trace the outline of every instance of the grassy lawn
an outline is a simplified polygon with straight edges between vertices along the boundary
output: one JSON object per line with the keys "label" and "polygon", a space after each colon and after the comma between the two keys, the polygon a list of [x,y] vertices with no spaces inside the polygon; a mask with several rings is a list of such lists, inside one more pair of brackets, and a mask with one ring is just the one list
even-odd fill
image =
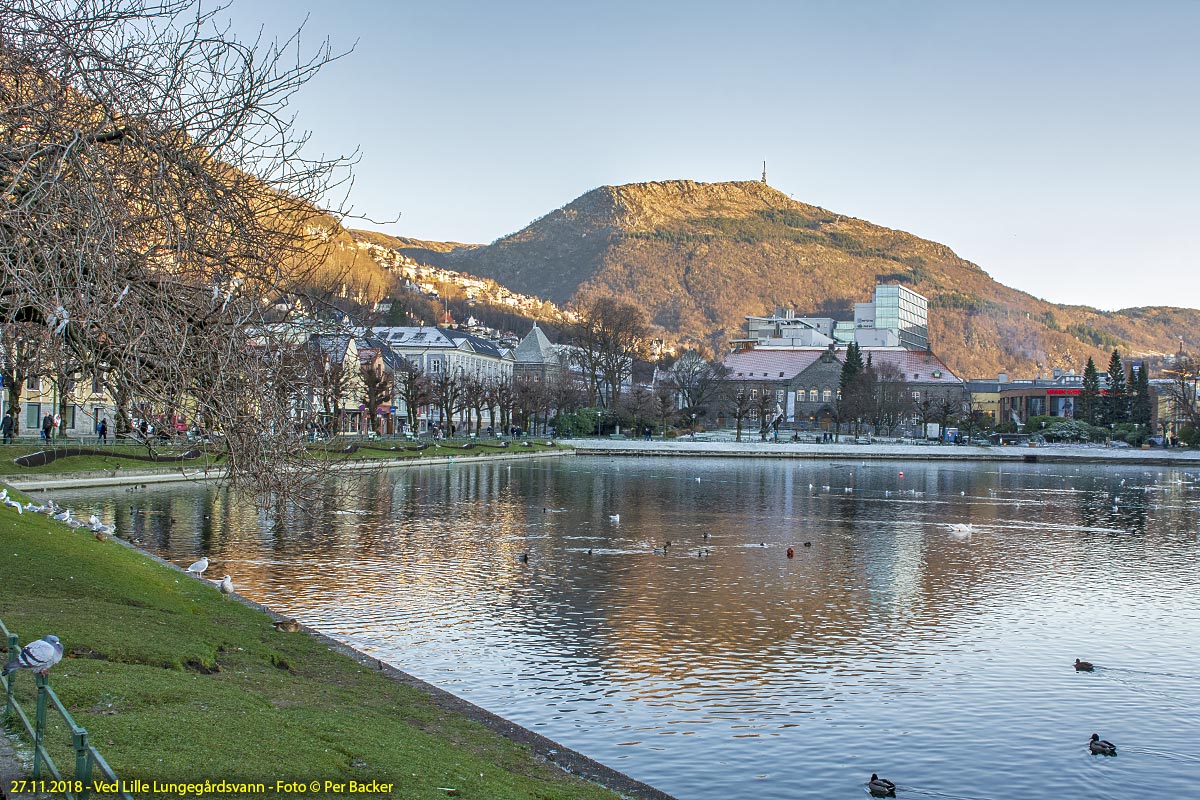
{"label": "grassy lawn", "polygon": [[[15,476],[50,475],[77,472],[127,470],[197,470],[209,466],[219,466],[221,458],[208,455],[182,462],[154,462],[137,460],[128,456],[143,456],[148,453],[144,446],[125,444],[107,446],[104,455],[80,455],[59,458],[42,467],[22,467],[12,462],[15,458],[45,449],[39,445],[26,443],[0,446],[0,475]],[[312,445],[308,449],[313,458],[328,459],[359,460],[373,459],[402,461],[431,457],[471,458],[502,454],[538,452],[561,449],[561,446],[548,447],[543,440],[530,441],[528,447],[517,441],[506,448],[496,447],[486,440],[469,449],[463,449],[462,442],[432,443],[421,451],[405,449],[414,445],[401,441],[364,442],[357,440],[336,440],[328,445]],[[186,447],[158,449],[159,455],[171,455],[185,452]],[[349,443],[359,448],[350,454],[343,451]]]}
{"label": "grassy lawn", "polygon": [[[390,681],[304,634],[275,632],[268,617],[220,594],[215,588],[167,568],[111,540],[101,542],[85,531],[74,532],[44,516],[0,507],[0,618],[26,642],[55,632],[69,655],[50,672],[51,685],[121,778],[154,780],[218,779],[266,782],[270,791],[276,780],[388,782],[400,798],[447,797],[440,787],[455,788],[459,797],[564,799],[616,798],[611,792],[580,781],[536,759],[531,752],[462,717],[438,710],[426,694]],[[69,737],[60,724],[47,738],[58,763],[70,774]],[[18,674],[18,695],[32,715],[32,676]]]}

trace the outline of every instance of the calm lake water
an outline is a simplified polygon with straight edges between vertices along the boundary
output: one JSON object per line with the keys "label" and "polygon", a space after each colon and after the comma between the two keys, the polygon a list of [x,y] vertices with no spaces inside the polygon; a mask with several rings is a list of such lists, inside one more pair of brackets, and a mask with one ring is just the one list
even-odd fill
{"label": "calm lake water", "polygon": [[[272,519],[224,491],[202,486],[55,492],[58,501],[134,530],[146,547],[182,565],[208,553],[213,577],[231,574],[239,591],[414,674],[685,800],[740,798],[862,798],[871,771],[901,784],[900,795],[958,798],[1195,798],[1200,772],[1200,545],[1200,475],[1141,467],[650,459],[578,457],[559,460],[449,465],[346,478],[338,491]],[[1085,743],[1094,731],[1118,744],[1117,758],[1090,756]],[[1096,663],[1095,673],[1075,673],[1076,656]],[[949,525],[970,523],[970,534],[955,533]]]}

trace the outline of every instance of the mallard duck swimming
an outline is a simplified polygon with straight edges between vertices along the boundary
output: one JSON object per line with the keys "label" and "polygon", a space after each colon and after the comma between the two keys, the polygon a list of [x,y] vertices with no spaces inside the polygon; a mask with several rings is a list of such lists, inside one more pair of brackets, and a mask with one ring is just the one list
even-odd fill
{"label": "mallard duck swimming", "polygon": [[894,797],[896,786],[892,781],[881,778],[873,772],[868,783],[868,788],[872,796],[879,797]]}
{"label": "mallard duck swimming", "polygon": [[1106,740],[1100,739],[1098,734],[1093,733],[1089,742],[1089,748],[1091,753],[1100,755],[1113,756],[1117,755],[1116,749],[1114,744]]}
{"label": "mallard duck swimming", "polygon": [[1094,671],[1094,666],[1091,662],[1081,661],[1078,657],[1075,661],[1074,666],[1077,671]]}

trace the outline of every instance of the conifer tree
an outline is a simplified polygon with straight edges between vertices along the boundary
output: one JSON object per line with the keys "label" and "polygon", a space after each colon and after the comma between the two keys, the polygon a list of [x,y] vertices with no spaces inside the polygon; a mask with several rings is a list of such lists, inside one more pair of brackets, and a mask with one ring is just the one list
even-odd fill
{"label": "conifer tree", "polygon": [[864,370],[865,366],[859,344],[852,342],[848,345],[840,376],[840,387],[844,396],[855,380]]}
{"label": "conifer tree", "polygon": [[1089,424],[1097,424],[1100,408],[1100,391],[1098,373],[1093,359],[1089,357],[1083,373],[1082,390],[1079,398],[1078,417]]}
{"label": "conifer tree", "polygon": [[1105,424],[1121,423],[1128,421],[1128,395],[1125,377],[1125,370],[1118,350],[1114,349],[1108,367],[1109,383],[1105,406]]}
{"label": "conifer tree", "polygon": [[1131,377],[1132,394],[1131,411],[1131,421],[1148,429],[1151,423],[1153,414],[1152,401],[1149,384],[1148,369],[1144,360],[1138,367]]}

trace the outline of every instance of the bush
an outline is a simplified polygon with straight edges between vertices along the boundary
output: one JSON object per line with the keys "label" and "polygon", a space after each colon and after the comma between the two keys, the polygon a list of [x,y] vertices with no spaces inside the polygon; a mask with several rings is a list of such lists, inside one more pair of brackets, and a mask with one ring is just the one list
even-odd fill
{"label": "bush", "polygon": [[1087,442],[1093,438],[1093,427],[1082,421],[1066,418],[1060,418],[1039,431],[1047,441],[1066,442]]}
{"label": "bush", "polygon": [[590,408],[584,408],[570,413],[560,413],[551,420],[551,424],[555,429],[559,437],[568,438],[595,435],[599,416],[598,410]]}
{"label": "bush", "polygon": [[1179,441],[1189,448],[1193,448],[1200,447],[1200,430],[1189,425],[1180,430],[1177,437]]}

